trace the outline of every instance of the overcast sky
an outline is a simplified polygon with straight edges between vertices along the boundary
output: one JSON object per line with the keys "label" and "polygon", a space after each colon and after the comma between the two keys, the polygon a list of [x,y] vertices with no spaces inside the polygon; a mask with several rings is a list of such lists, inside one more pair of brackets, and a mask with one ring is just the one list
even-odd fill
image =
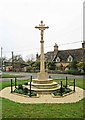
{"label": "overcast sky", "polygon": [[[46,29],[44,33],[44,36],[45,52],[49,51],[53,51],[53,47],[56,42],[59,46],[59,50],[68,49],[72,49],[81,48],[81,41],[83,41],[83,0],[0,0],[0,47],[3,47],[3,56],[10,57],[11,57],[11,52],[13,51],[15,55],[17,54],[21,54],[25,60],[26,56],[30,56],[30,54],[34,54],[34,55],[38,52],[40,55],[40,31],[37,29],[35,29],[35,26],[40,24],[40,21],[43,20],[46,26],[49,26],[49,29]],[[74,43],[72,44],[66,44],[68,43]]]}

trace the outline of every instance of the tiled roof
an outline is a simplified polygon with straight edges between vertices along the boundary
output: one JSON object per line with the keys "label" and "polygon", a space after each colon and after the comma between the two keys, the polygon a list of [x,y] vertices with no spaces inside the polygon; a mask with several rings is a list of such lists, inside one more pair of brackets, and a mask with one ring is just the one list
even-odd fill
{"label": "tiled roof", "polygon": [[53,61],[51,60],[56,60],[57,57],[59,57],[61,61],[62,61],[66,62],[69,56],[70,56],[74,57],[72,58],[78,61],[85,61],[85,49],[80,48],[78,49],[63,50],[59,50],[57,54],[55,56],[54,51],[48,52],[45,54],[45,57],[47,57],[47,61],[48,60]]}

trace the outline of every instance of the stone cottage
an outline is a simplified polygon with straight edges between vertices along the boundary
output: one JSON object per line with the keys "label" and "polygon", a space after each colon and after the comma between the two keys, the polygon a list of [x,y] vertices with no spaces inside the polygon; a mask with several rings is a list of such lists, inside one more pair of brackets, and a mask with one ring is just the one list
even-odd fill
{"label": "stone cottage", "polygon": [[[55,61],[56,63],[57,68],[61,66],[63,68],[61,69],[65,69],[64,70],[68,68],[69,63],[73,61],[74,60],[76,60],[78,62],[84,62],[85,60],[85,40],[82,44],[82,48],[75,49],[61,50],[58,49],[58,45],[55,43],[54,47],[54,51],[51,51],[44,54],[44,57],[45,61]],[[39,57],[37,53],[36,58],[38,60],[40,59],[40,55]]]}

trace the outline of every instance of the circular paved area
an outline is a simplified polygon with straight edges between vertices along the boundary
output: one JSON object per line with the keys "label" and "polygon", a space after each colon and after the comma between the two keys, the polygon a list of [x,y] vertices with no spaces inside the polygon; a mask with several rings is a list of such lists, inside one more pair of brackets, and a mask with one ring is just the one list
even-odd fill
{"label": "circular paved area", "polygon": [[10,87],[7,87],[3,89],[0,91],[0,97],[8,99],[15,102],[22,103],[30,104],[43,103],[73,103],[77,102],[82,99],[85,98],[85,90],[82,89],[78,87],[76,87],[76,92],[71,94],[67,96],[56,98],[52,97],[52,95],[49,95],[41,94],[40,97],[35,98],[31,97],[30,99],[30,97],[26,97],[14,94],[10,93]]}

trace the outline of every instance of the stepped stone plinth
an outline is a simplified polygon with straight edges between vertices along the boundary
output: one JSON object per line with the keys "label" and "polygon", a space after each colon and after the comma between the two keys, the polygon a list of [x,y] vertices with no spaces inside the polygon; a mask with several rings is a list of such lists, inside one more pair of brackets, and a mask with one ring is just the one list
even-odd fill
{"label": "stepped stone plinth", "polygon": [[[47,83],[40,83],[36,78],[36,80],[33,79],[33,81],[31,84],[31,89],[38,93],[39,94],[50,94],[60,88],[60,87],[59,83],[58,85],[56,81],[55,83],[52,79],[52,81],[48,79],[46,82]],[[29,89],[30,89],[29,85],[30,87],[30,83],[28,81],[28,86],[25,86]],[[37,82],[33,82],[35,81],[36,81]],[[49,83],[49,81],[50,81],[50,82]],[[39,83],[38,84],[38,82],[39,82]]]}
{"label": "stepped stone plinth", "polygon": [[32,83],[39,84],[49,84],[53,83],[53,79],[41,80],[35,79],[31,80],[34,82]]}
{"label": "stepped stone plinth", "polygon": [[[48,79],[48,78],[46,79],[45,77],[46,77],[45,75],[47,75],[47,73],[43,75],[42,75],[38,73],[38,75],[40,75],[39,77],[40,79],[33,79],[31,85],[32,86],[32,90],[36,91],[37,93],[42,93],[42,94],[46,93],[46,94],[51,93],[56,90],[59,89],[60,86],[59,85],[58,83],[53,81],[53,79]],[[42,78],[42,76],[44,77]],[[40,77],[41,76],[41,77]],[[43,79],[44,78],[44,79]]]}
{"label": "stepped stone plinth", "polygon": [[48,89],[55,88],[59,85],[55,82],[49,83],[50,82],[46,83],[40,84],[42,83],[38,84],[39,83],[33,83],[33,81],[31,85],[36,88],[41,89],[45,89],[43,88]]}

